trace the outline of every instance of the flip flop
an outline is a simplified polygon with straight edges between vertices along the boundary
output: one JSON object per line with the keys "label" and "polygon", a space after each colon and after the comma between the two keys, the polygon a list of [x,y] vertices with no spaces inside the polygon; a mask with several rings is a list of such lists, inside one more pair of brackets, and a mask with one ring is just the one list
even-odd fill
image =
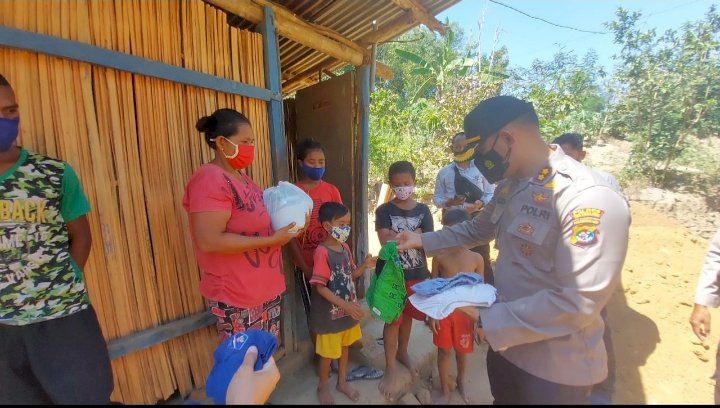
{"label": "flip flop", "polygon": [[349,382],[360,379],[377,379],[381,378],[384,374],[382,370],[377,369],[362,365],[352,370],[352,371],[348,373],[345,380]]}

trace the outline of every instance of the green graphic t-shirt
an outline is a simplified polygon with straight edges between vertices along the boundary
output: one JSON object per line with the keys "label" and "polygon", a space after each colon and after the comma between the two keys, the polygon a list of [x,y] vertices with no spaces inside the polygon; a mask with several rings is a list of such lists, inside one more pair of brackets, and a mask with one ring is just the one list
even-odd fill
{"label": "green graphic t-shirt", "polygon": [[89,205],[75,172],[67,163],[23,150],[15,165],[0,175],[0,324],[22,325],[66,316],[87,308],[89,303],[81,271],[70,256],[69,235],[66,224],[89,212]]}

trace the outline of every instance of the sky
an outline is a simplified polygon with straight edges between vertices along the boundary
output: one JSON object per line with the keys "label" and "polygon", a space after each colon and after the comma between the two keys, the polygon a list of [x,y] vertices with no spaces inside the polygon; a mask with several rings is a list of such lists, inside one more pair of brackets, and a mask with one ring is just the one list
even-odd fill
{"label": "sky", "polygon": [[[479,32],[481,52],[486,53],[492,49],[495,32],[499,30],[498,47],[507,46],[511,67],[529,67],[534,59],[550,60],[557,51],[573,51],[581,58],[590,48],[596,51],[601,65],[611,72],[615,64],[612,58],[620,49],[614,42],[613,34],[592,34],[554,26],[526,16],[488,0],[463,0],[437,16],[438,20],[457,21],[467,34],[477,39]],[[554,23],[588,31],[605,32],[609,30],[602,24],[613,20],[618,7],[642,12],[641,25],[647,29],[656,28],[658,32],[680,28],[684,22],[701,19],[712,4],[720,6],[720,0],[497,0],[531,15]],[[484,15],[484,30],[480,34],[479,24]]]}

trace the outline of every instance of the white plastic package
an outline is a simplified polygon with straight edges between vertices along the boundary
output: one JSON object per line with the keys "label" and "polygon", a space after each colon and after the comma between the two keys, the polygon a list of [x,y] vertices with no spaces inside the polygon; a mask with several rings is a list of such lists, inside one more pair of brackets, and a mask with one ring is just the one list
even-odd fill
{"label": "white plastic package", "polygon": [[266,189],[263,193],[263,199],[267,210],[271,220],[272,228],[276,231],[285,227],[294,221],[296,224],[294,228],[289,232],[296,232],[305,227],[306,215],[312,211],[313,205],[312,199],[301,189],[293,184],[288,182],[280,181],[278,186]]}

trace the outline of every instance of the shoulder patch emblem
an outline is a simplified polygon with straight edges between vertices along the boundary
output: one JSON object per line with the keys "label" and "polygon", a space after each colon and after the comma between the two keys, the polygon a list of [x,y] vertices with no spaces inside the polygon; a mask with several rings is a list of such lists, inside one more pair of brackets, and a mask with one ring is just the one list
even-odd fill
{"label": "shoulder patch emblem", "polygon": [[599,229],[598,228],[601,222],[601,218],[604,213],[603,210],[592,208],[582,208],[573,211],[571,215],[573,223],[571,239],[571,243],[572,245],[584,248],[594,245],[598,242]]}

